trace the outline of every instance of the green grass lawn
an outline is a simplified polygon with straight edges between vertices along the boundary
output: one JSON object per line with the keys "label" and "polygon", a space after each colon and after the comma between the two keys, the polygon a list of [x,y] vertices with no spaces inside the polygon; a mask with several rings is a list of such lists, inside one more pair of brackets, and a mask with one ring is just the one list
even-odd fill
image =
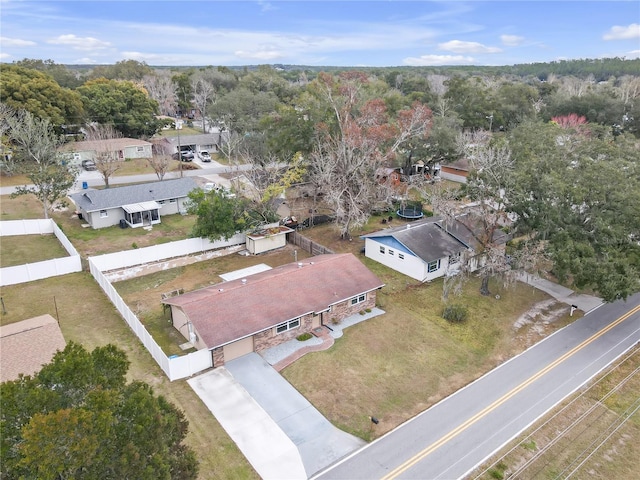
{"label": "green grass lawn", "polygon": [[0,255],[0,267],[6,267],[26,264],[68,256],[68,254],[53,233],[44,235],[30,235],[4,236],[0,237],[0,242],[2,255]]}
{"label": "green grass lawn", "polygon": [[[317,408],[338,427],[367,440],[371,440],[388,431],[470,382],[515,353],[517,347],[513,342],[513,321],[535,303],[547,297],[543,293],[518,283],[511,291],[491,287],[502,296],[500,300],[479,295],[479,281],[475,278],[467,284],[463,296],[452,301],[468,306],[470,314],[466,323],[452,324],[441,318],[443,303],[441,299],[442,283],[420,284],[372,262],[364,261],[387,285],[379,292],[378,304],[387,313],[344,330],[345,334],[330,350],[308,354],[281,372]],[[372,429],[369,415],[376,416],[381,422]]]}

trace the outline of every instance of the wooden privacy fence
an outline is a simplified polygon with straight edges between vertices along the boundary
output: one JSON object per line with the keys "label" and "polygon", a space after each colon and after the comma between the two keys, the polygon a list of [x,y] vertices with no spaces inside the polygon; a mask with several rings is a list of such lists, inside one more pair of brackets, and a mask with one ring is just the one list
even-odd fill
{"label": "wooden privacy fence", "polygon": [[308,238],[296,231],[287,234],[287,238],[288,242],[293,244],[308,252],[312,255],[331,254],[336,253],[328,248]]}

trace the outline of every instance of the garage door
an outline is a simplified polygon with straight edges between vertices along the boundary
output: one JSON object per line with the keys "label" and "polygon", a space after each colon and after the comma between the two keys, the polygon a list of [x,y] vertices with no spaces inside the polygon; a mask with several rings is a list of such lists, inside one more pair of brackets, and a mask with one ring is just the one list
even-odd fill
{"label": "garage door", "polygon": [[223,349],[225,362],[229,361],[252,352],[254,352],[253,337],[249,337],[244,339],[243,339],[224,346]]}

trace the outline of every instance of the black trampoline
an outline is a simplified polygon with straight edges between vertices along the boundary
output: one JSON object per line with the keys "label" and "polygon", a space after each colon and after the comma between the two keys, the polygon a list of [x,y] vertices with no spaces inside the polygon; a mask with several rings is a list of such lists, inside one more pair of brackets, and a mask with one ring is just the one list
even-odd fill
{"label": "black trampoline", "polygon": [[424,216],[423,212],[421,207],[417,207],[413,206],[414,207],[410,207],[402,208],[396,211],[398,217],[409,220],[413,220],[421,218]]}

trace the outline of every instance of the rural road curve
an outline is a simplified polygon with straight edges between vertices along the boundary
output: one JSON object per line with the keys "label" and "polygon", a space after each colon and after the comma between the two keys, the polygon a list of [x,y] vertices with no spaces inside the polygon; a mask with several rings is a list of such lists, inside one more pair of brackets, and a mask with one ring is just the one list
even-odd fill
{"label": "rural road curve", "polygon": [[603,305],[514,358],[380,438],[313,477],[318,480],[345,479],[461,479],[556,405],[587,382],[627,350],[640,341],[640,294],[636,294],[627,300]]}

